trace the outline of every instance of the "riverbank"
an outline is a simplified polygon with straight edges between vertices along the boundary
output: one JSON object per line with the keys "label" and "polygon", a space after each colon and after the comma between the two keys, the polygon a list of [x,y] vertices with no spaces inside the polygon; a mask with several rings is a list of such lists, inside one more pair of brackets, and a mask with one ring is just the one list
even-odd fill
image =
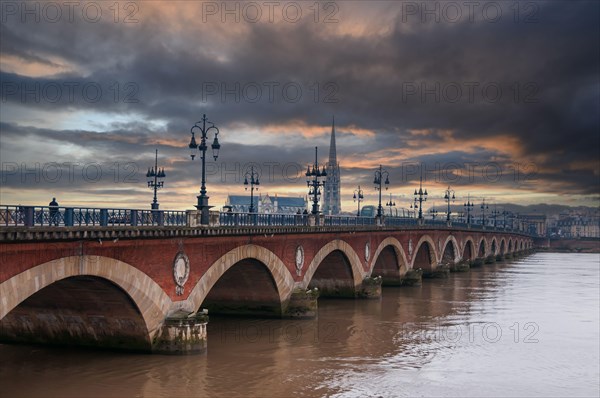
{"label": "riverbank", "polygon": [[550,246],[547,248],[541,249],[549,252],[561,252],[584,253],[600,253],[600,239],[594,238],[586,238],[584,239],[562,239],[550,240]]}

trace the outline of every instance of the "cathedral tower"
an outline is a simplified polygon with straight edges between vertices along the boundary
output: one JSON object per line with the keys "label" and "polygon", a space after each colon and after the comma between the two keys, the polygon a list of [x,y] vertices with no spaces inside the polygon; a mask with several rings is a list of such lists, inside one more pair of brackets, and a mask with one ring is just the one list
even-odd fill
{"label": "cathedral tower", "polygon": [[330,143],[329,156],[329,160],[327,164],[327,174],[325,188],[324,186],[325,193],[323,205],[323,214],[328,215],[335,215],[340,214],[341,210],[340,183],[340,169],[339,164],[337,161],[336,147],[335,132],[335,119],[333,119]]}

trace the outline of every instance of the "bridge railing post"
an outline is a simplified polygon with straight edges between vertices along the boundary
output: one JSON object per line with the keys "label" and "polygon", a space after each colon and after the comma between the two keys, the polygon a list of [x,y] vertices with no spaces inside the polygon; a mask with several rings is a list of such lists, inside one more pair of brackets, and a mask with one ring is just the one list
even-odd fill
{"label": "bridge railing post", "polygon": [[64,213],[64,225],[67,226],[73,226],[74,224],[74,209],[72,208],[65,208]]}
{"label": "bridge railing post", "polygon": [[186,210],[186,226],[191,227],[195,227],[199,224],[198,221],[198,210]]}
{"label": "bridge railing post", "polygon": [[24,214],[24,225],[30,227],[34,226],[34,207],[32,206],[23,206]]}
{"label": "bridge railing post", "polygon": [[108,224],[108,209],[100,209],[100,226],[107,226]]}
{"label": "bridge railing post", "polygon": [[133,226],[137,226],[138,224],[138,211],[136,210],[131,210],[130,215],[130,225]]}

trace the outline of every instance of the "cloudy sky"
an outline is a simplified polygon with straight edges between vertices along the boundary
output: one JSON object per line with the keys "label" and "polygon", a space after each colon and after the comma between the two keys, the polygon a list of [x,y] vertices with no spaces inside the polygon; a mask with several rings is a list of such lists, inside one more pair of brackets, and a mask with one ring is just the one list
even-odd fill
{"label": "cloudy sky", "polygon": [[220,130],[221,153],[217,161],[207,162],[210,203],[221,207],[227,194],[244,194],[243,173],[253,164],[262,174],[261,193],[306,196],[306,184],[302,172],[314,158],[314,146],[319,146],[319,162],[326,162],[332,119],[335,115],[344,211],[354,209],[352,194],[358,184],[366,191],[367,203],[375,204],[376,194],[372,184],[374,168],[381,164],[390,172],[390,192],[398,204],[407,207],[422,172],[433,203],[442,204],[443,188],[451,185],[460,201],[468,195],[500,203],[549,203],[598,206],[600,195],[600,118],[599,1],[388,2],[364,1],[311,2],[209,2],[191,1],[83,2],[2,2],[0,36],[1,109],[0,114],[1,204],[47,204],[54,195],[60,204],[147,208],[153,195],[146,185],[145,171],[153,164],[155,148],[167,175],[159,199],[162,208],[189,209],[195,204],[200,182],[200,162],[189,157],[190,128],[205,114]]}

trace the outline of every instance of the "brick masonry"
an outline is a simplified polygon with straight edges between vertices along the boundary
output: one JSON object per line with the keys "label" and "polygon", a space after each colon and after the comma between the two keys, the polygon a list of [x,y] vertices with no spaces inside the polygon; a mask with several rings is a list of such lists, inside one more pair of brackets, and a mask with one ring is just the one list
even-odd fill
{"label": "brick masonry", "polygon": [[[432,229],[423,228],[403,231],[377,230],[340,231],[308,233],[252,233],[229,236],[200,236],[98,239],[84,239],[60,241],[51,240],[0,242],[0,320],[29,297],[43,288],[65,278],[86,275],[101,277],[115,284],[131,297],[143,318],[151,340],[169,314],[179,310],[197,311],[213,287],[229,269],[248,259],[256,260],[253,264],[264,265],[272,279],[267,279],[258,271],[251,275],[231,275],[232,280],[244,281],[244,286],[257,288],[268,280],[272,282],[283,311],[294,289],[306,289],[318,279],[323,287],[340,277],[345,285],[356,288],[376,269],[386,269],[385,273],[396,272],[399,278],[409,270],[420,268],[432,272],[442,260],[448,262],[447,245],[452,245],[455,263],[464,259],[467,242],[473,247],[471,259],[523,250],[532,244],[529,237],[495,231]],[[184,253],[189,259],[189,276],[183,287],[183,293],[178,295],[173,274],[174,262],[179,253]],[[298,267],[298,246],[302,246],[303,260]],[[222,285],[219,289],[221,299],[229,296]],[[329,270],[323,268],[327,262],[338,263]],[[273,302],[272,296],[259,298],[264,301]],[[395,263],[391,269],[388,263],[394,256]],[[244,296],[236,291],[236,297],[243,300]],[[491,247],[496,247],[496,253],[491,253]]]}

